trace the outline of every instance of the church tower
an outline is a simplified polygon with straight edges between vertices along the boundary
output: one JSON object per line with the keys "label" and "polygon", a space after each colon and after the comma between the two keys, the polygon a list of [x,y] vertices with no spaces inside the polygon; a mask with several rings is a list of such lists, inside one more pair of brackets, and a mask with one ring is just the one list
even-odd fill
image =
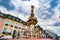
{"label": "church tower", "polygon": [[31,5],[31,13],[29,18],[27,22],[27,25],[30,26],[31,24],[36,25],[37,23],[38,22],[36,17],[34,17],[34,7],[35,6]]}

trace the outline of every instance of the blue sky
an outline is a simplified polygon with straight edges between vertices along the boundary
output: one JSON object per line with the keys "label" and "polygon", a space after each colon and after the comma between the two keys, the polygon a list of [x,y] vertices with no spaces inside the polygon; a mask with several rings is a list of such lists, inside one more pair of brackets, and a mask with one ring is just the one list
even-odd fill
{"label": "blue sky", "polygon": [[[36,16],[39,22],[38,23],[44,30],[48,30],[48,29],[52,31],[58,35],[60,36],[60,31],[59,33],[60,27],[60,0],[0,0],[0,8],[1,12],[8,14],[15,15],[13,16],[18,16],[20,18],[25,21],[27,21],[30,14],[31,7],[30,9],[31,5],[34,5],[35,7],[35,11],[34,9],[35,18]],[[52,30],[52,28],[53,28],[53,29]]]}
{"label": "blue sky", "polygon": [[13,10],[15,7],[12,5],[10,5],[11,0],[1,0],[0,3],[1,6],[3,6],[8,10]]}

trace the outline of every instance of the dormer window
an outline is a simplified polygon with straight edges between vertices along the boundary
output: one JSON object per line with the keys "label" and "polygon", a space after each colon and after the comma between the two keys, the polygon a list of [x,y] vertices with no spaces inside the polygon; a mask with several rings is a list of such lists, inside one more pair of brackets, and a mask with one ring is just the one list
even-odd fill
{"label": "dormer window", "polygon": [[15,20],[14,16],[12,19]]}
{"label": "dormer window", "polygon": [[16,21],[19,21],[19,19],[16,19]]}
{"label": "dormer window", "polygon": [[20,22],[22,22],[21,19]]}
{"label": "dormer window", "polygon": [[0,16],[3,16],[3,14],[0,14]]}
{"label": "dormer window", "polygon": [[11,16],[8,16],[8,18],[11,18]]}

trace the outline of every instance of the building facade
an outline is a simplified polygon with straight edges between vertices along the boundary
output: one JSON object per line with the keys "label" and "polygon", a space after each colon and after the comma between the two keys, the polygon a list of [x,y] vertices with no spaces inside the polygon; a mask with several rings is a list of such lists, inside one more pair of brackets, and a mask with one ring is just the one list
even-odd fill
{"label": "building facade", "polygon": [[37,20],[37,19],[34,15],[34,6],[32,4],[31,9],[31,14],[26,23],[25,21],[24,21],[17,17],[13,16],[9,14],[5,14],[0,12],[0,37],[7,36],[9,35],[10,36],[13,38],[46,38],[47,37],[46,33],[47,34],[39,25],[36,25],[38,21]]}
{"label": "building facade", "polygon": [[55,40],[59,40],[58,39],[57,37],[59,36],[54,33],[50,31],[46,30],[45,31],[47,34],[47,38],[51,38]]}
{"label": "building facade", "polygon": [[[21,30],[25,30],[24,26],[26,26],[26,22],[22,21],[20,18],[16,17],[13,16],[9,14],[5,14],[0,12],[0,36],[8,36],[8,35],[12,36],[16,36],[17,37],[21,35],[20,32]],[[19,35],[18,36],[18,34],[19,34]]]}

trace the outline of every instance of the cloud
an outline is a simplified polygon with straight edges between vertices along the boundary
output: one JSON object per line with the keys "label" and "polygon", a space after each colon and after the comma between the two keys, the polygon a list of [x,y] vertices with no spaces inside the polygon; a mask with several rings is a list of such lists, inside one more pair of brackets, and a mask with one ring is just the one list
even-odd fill
{"label": "cloud", "polygon": [[[35,12],[39,18],[40,17],[41,19],[50,19],[52,15],[54,14],[52,9],[49,8],[51,8],[51,5],[50,5],[51,0],[49,1],[48,0],[44,0],[44,1],[43,0],[39,0],[39,4],[38,5],[40,6],[38,8],[37,7]],[[50,10],[52,10],[51,12]],[[48,9],[49,9],[49,10]],[[51,13],[52,12],[52,13]],[[53,14],[52,13],[53,13]]]}
{"label": "cloud", "polygon": [[[60,29],[59,30],[60,26],[58,27],[53,25],[57,22],[60,22],[60,18],[59,17],[60,13],[59,8],[59,3],[56,7],[55,5],[55,8],[52,8],[50,4],[52,2],[50,1],[45,3],[44,1],[43,4],[41,3],[38,9],[37,7],[36,9],[35,13],[36,11],[36,15],[37,17],[39,22],[38,23],[43,29],[47,30],[47,29],[51,31],[52,31],[57,34],[60,35],[59,31]],[[46,6],[42,6],[42,5],[46,5]],[[45,7],[48,6],[50,7]],[[47,4],[48,4],[49,5],[47,5]],[[57,23],[57,25],[58,25],[58,24]],[[60,25],[60,24],[59,23],[59,25]],[[53,29],[52,30],[52,28],[53,28]],[[57,28],[57,29],[56,30],[56,28]],[[56,32],[54,32],[54,31],[55,31]]]}
{"label": "cloud", "polygon": [[60,31],[59,33],[60,27],[52,26],[46,26],[46,30],[52,31],[54,33],[58,35],[60,35]]}
{"label": "cloud", "polygon": [[52,26],[58,26],[56,27],[60,26],[60,22],[54,22],[56,23]]}

